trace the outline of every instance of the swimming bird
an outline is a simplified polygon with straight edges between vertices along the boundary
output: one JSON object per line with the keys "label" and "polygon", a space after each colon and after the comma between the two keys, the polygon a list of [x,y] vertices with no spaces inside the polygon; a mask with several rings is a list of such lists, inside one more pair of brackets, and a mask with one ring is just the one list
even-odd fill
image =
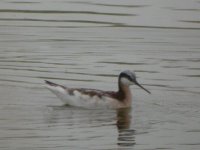
{"label": "swimming bird", "polygon": [[130,88],[131,87],[129,86],[134,84],[138,86],[150,94],[150,92],[137,82],[135,73],[134,72],[129,70],[125,70],[119,74],[118,81],[118,91],[105,91],[93,89],[79,88],[71,88],[61,85],[45,80],[46,86],[47,90],[48,89],[56,95],[64,104],[68,105],[81,107],[88,108],[104,107],[109,108],[115,108],[113,109],[131,107],[132,100],[132,96]]}

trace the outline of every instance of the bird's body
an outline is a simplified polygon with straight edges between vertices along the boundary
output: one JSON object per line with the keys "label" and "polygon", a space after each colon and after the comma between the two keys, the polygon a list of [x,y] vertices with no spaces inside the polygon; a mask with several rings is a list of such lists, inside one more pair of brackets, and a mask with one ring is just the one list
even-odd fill
{"label": "bird's body", "polygon": [[[93,89],[79,88],[71,88],[56,84],[49,81],[45,81],[46,83],[46,87],[58,97],[63,103],[68,105],[81,107],[88,108],[120,108],[131,107],[132,97],[131,91],[129,87],[132,83],[133,82],[137,84],[138,85],[137,80],[136,82],[135,74],[129,71],[125,71],[120,74],[118,83],[119,85],[119,90],[115,92],[113,91],[105,91]],[[141,85],[138,86],[140,86],[144,89]]]}

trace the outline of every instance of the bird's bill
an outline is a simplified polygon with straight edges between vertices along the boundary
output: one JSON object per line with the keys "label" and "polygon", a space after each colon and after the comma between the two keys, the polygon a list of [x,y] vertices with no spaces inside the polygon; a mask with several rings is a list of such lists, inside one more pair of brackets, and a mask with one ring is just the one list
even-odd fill
{"label": "bird's bill", "polygon": [[151,92],[149,91],[136,81],[135,84],[144,90],[148,93],[151,94]]}

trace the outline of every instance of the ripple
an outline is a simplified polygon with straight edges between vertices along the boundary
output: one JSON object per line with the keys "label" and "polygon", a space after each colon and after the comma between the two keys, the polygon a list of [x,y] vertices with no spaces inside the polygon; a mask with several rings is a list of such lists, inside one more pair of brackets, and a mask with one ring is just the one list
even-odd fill
{"label": "ripple", "polygon": [[179,145],[189,146],[198,145],[199,147],[200,143],[184,143]]}
{"label": "ripple", "polygon": [[191,23],[200,24],[200,21],[198,20],[178,20],[181,22]]}
{"label": "ripple", "polygon": [[188,9],[190,8],[182,9],[174,8],[170,8],[171,10],[178,11],[190,11],[199,12],[200,10],[200,9],[194,8]]}
{"label": "ripple", "polygon": [[200,70],[200,68],[186,68],[189,70]]}
{"label": "ripple", "polygon": [[29,1],[31,2],[25,1],[12,1],[8,3],[19,4],[37,4],[41,2],[37,2]]}
{"label": "ripple", "polygon": [[196,133],[200,132],[200,129],[192,129],[190,130],[185,131],[188,132],[192,132]]}
{"label": "ripple", "polygon": [[0,62],[9,62],[24,63],[37,64],[41,64],[39,65],[43,64],[47,64],[58,65],[62,65],[67,66],[67,65],[71,66],[75,66],[78,64],[74,63],[65,63],[67,64],[56,62],[45,62],[39,61],[25,60],[0,60]]}
{"label": "ripple", "polygon": [[130,5],[132,4],[128,5],[121,4],[119,5],[115,4],[101,3],[86,2],[79,1],[73,2],[75,1],[70,1],[69,3],[81,4],[90,5],[105,6],[110,7],[108,8],[112,7],[116,7],[129,8],[138,8],[143,7],[147,7],[150,5]]}
{"label": "ripple", "polygon": [[53,77],[48,77],[42,76],[38,76],[38,78],[45,79],[51,79],[64,80],[72,81],[76,81],[81,82],[79,81],[90,82],[100,82],[98,80],[84,79],[79,79],[69,78],[65,78],[57,77],[59,78]]}
{"label": "ripple", "polygon": [[30,13],[36,13],[47,14],[45,13],[50,14],[81,14],[96,15],[103,15],[118,16],[135,16],[134,14],[118,13],[109,13],[93,11],[64,11],[58,10],[60,11],[56,10],[28,10],[12,9],[0,9],[0,14],[1,12],[8,13],[27,13],[25,14]]}
{"label": "ripple", "polygon": [[194,75],[182,75],[186,77],[199,78],[200,76],[200,75],[196,75],[192,74]]}
{"label": "ripple", "polygon": [[96,62],[99,63],[111,64],[124,65],[146,65],[146,63],[138,63],[124,62],[117,62],[103,61],[99,61],[101,62]]}
{"label": "ripple", "polygon": [[89,73],[77,72],[71,72],[68,71],[64,73],[71,74],[77,74],[91,76],[99,76],[102,77],[100,76],[105,77],[116,77],[119,75],[107,74],[93,74]]}
{"label": "ripple", "polygon": [[[119,27],[122,26],[120,27],[125,26],[121,23],[116,23],[107,21],[103,21],[87,20],[56,20],[50,19],[52,20],[48,19],[36,19],[28,18],[22,19],[6,18],[8,19],[4,18],[0,18],[0,20],[5,21],[20,21],[33,22],[37,21],[38,22],[54,22],[54,23],[58,22],[67,23],[65,22],[72,23],[79,23],[88,24],[101,25],[114,26]],[[30,27],[32,26],[31,25],[26,26],[22,25],[18,25],[20,27]],[[35,25],[37,26],[33,26],[31,27],[49,27],[47,26],[39,26]],[[66,26],[55,26],[58,28],[63,28]],[[18,26],[16,25],[15,25],[16,28]],[[8,25],[11,26],[13,25]],[[70,27],[72,26],[67,26]],[[74,26],[73,27],[74,29]]]}

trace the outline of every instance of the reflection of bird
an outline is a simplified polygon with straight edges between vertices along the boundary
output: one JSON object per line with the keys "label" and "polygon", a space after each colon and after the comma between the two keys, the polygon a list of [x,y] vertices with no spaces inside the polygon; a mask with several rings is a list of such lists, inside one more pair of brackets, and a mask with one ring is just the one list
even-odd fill
{"label": "reflection of bird", "polygon": [[128,148],[129,148],[135,145],[135,130],[133,129],[131,129],[131,124],[132,120],[131,113],[131,108],[123,108],[121,109],[117,109],[117,125],[116,123],[118,130],[118,145],[119,147],[124,149],[125,147]]}
{"label": "reflection of bird", "polygon": [[76,88],[70,88],[50,82],[51,81],[45,81],[46,83],[46,87],[52,92],[66,104],[74,106],[90,108],[95,107],[119,108],[130,107],[131,105],[132,97],[131,92],[129,86],[135,84],[142,88],[143,89],[147,92],[150,93],[150,92],[137,82],[136,77],[134,72],[127,70],[122,72],[121,72],[118,79],[118,83],[119,89],[117,92],[109,91],[103,91],[94,89]]}
{"label": "reflection of bird", "polygon": [[117,124],[116,124],[119,131],[120,132],[121,130],[125,130],[130,128],[131,120],[131,108],[120,108],[122,109],[117,109]]}

